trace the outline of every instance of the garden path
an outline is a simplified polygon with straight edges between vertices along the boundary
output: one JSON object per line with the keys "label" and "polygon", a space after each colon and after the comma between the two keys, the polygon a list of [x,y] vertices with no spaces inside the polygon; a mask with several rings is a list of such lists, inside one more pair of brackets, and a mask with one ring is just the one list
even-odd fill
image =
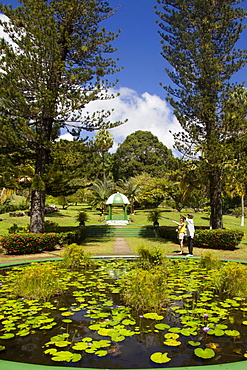
{"label": "garden path", "polygon": [[128,243],[124,237],[116,237],[115,240],[113,250],[113,254],[116,255],[134,255],[130,248]]}

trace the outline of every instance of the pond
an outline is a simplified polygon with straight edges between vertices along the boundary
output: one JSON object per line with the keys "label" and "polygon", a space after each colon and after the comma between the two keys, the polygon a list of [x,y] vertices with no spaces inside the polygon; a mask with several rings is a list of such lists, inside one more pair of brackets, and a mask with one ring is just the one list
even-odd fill
{"label": "pond", "polygon": [[[64,294],[54,296],[48,301],[18,297],[13,294],[13,278],[23,267],[2,272],[0,291],[0,359],[29,363],[55,366],[112,369],[134,369],[175,367],[205,365],[242,361],[247,357],[247,303],[244,295],[229,295],[225,287],[223,292],[219,294],[219,279],[214,279],[219,273],[222,281],[223,271],[231,268],[227,262],[221,264],[217,269],[204,267],[199,261],[183,259],[184,260],[170,260],[160,267],[150,268],[150,274],[162,274],[167,302],[160,304],[154,309],[137,308],[129,305],[130,300],[129,293],[131,284],[135,290],[135,271],[141,292],[142,274],[140,266],[136,267],[136,263],[123,260],[113,261],[96,261],[92,269],[77,271],[63,270]],[[146,289],[147,296],[153,297],[153,292],[149,291],[150,287],[147,282]],[[142,300],[145,292],[137,299]]]}

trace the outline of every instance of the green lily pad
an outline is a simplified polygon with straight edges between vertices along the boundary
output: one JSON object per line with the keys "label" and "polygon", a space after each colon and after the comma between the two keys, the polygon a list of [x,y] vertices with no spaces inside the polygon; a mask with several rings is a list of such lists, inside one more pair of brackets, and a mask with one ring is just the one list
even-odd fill
{"label": "green lily pad", "polygon": [[7,333],[3,334],[1,337],[0,335],[0,339],[10,339],[14,337],[15,335],[12,333]]}
{"label": "green lily pad", "polygon": [[73,353],[72,353],[68,351],[59,351],[61,352],[56,352],[54,356],[51,358],[52,360],[57,362],[61,362],[65,361],[68,362],[72,361],[73,357]]}
{"label": "green lily pad", "polygon": [[200,342],[188,341],[188,344],[194,347],[196,347],[200,345],[201,343]]}
{"label": "green lily pad", "polygon": [[99,357],[103,357],[107,355],[108,352],[105,350],[98,350],[100,351],[96,351],[95,354],[96,355]]}
{"label": "green lily pad", "polygon": [[170,325],[161,323],[159,323],[155,325],[155,328],[159,330],[163,330],[171,328],[170,327]]}
{"label": "green lily pad", "polygon": [[156,314],[158,313],[147,313],[143,315],[144,318],[156,320],[162,320],[164,317],[161,315]]}
{"label": "green lily pad", "polygon": [[167,353],[155,352],[157,353],[153,353],[150,357],[151,360],[156,363],[166,363],[170,361],[171,360],[167,355],[169,354]]}
{"label": "green lily pad", "polygon": [[171,338],[172,339],[168,339],[162,343],[166,344],[164,345],[175,347],[175,346],[179,346],[181,343],[181,342]]}
{"label": "green lily pad", "polygon": [[226,335],[231,336],[240,336],[240,332],[236,330],[226,330],[225,333]]}
{"label": "green lily pad", "polygon": [[208,348],[204,349],[200,348],[196,348],[194,351],[195,355],[198,357],[205,359],[209,359],[214,357],[215,355],[215,353],[212,349]]}

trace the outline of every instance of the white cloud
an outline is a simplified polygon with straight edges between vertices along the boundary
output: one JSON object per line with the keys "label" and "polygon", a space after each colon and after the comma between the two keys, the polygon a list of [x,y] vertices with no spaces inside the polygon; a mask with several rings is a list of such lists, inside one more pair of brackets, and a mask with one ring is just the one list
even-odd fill
{"label": "white cloud", "polygon": [[118,144],[123,142],[128,135],[138,130],[147,131],[151,131],[153,135],[157,136],[159,140],[169,148],[173,150],[173,135],[168,131],[176,132],[181,131],[181,127],[172,112],[166,101],[161,99],[159,96],[150,94],[146,92],[139,96],[135,90],[124,87],[117,90],[109,92],[114,93],[120,93],[120,95],[113,99],[100,101],[91,102],[86,108],[87,111],[91,113],[94,111],[103,109],[108,110],[114,109],[114,110],[110,117],[110,122],[123,121],[127,118],[128,122],[110,130],[110,131],[114,138],[114,146],[111,151],[114,152],[117,148]]}

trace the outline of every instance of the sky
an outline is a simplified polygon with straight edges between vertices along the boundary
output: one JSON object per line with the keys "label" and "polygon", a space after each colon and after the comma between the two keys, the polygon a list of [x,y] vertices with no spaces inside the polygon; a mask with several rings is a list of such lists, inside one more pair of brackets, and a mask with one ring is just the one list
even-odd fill
{"label": "sky", "polygon": [[[170,81],[164,70],[168,66],[165,60],[161,55],[161,50],[160,37],[158,33],[160,27],[156,24],[157,16],[154,10],[155,0],[108,0],[109,5],[117,10],[115,14],[105,21],[103,25],[107,30],[116,32],[120,29],[121,31],[120,36],[111,44],[118,49],[112,56],[115,59],[119,58],[118,66],[124,68],[119,72],[114,75],[119,81],[111,92],[116,94],[120,92],[120,96],[110,100],[104,101],[96,101],[91,103],[86,107],[86,111],[93,112],[94,110],[109,109],[114,109],[110,119],[112,122],[119,121],[123,121],[127,118],[128,122],[110,130],[114,140],[114,145],[111,150],[113,153],[121,142],[130,134],[138,130],[151,131],[164,144],[170,149],[173,149],[173,136],[170,132],[176,133],[181,130],[180,126],[173,114],[172,109],[165,100],[166,96],[166,92],[159,84],[169,85]],[[234,76],[234,80],[241,83],[247,81],[247,66]],[[242,34],[238,47],[247,49],[247,28]],[[0,0],[3,4],[10,4],[14,7],[20,4],[16,1],[12,0]],[[247,11],[247,0],[241,4]],[[178,155],[175,150],[173,155]],[[69,138],[67,134],[63,138]]]}

